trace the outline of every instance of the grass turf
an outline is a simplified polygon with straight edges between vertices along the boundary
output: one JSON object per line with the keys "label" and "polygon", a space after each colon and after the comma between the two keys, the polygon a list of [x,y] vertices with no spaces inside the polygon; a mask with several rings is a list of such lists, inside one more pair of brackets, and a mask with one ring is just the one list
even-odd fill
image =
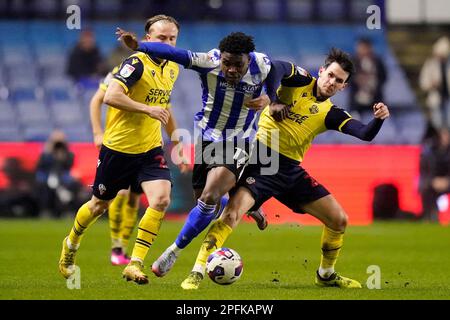
{"label": "grass turf", "polygon": [[[100,220],[90,228],[85,237],[77,257],[77,264],[81,269],[81,289],[70,290],[66,286],[66,280],[57,272],[62,240],[72,226],[72,220],[0,220],[0,299],[104,299],[201,300],[205,299],[224,300],[286,300],[359,299],[363,300],[378,299],[450,299],[450,279],[448,275],[450,239],[449,228],[433,224],[407,223],[377,223],[370,226],[350,226],[347,231],[337,269],[343,275],[358,279],[365,287],[360,290],[343,290],[335,288],[318,288],[313,283],[315,271],[320,259],[320,240],[321,228],[316,226],[300,226],[296,224],[272,225],[262,233],[254,224],[243,223],[234,231],[226,245],[238,251],[244,260],[244,271],[241,279],[231,286],[219,286],[208,279],[204,280],[199,290],[193,292],[181,290],[180,284],[190,271],[203,236],[198,237],[182,254],[171,272],[163,278],[154,277],[149,268],[154,259],[173,241],[182,226],[181,222],[164,221],[158,238],[147,255],[146,266],[150,280],[149,285],[140,286],[122,279],[121,274],[123,267],[112,267],[109,262],[109,229],[106,219]],[[381,271],[381,290],[369,289],[365,285],[368,277],[367,268],[371,265],[378,265]]]}

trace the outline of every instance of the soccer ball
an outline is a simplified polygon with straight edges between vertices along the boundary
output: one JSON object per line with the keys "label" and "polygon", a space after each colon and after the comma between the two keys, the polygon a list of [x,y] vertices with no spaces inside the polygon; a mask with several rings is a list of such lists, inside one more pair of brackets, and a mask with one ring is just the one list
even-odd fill
{"label": "soccer ball", "polygon": [[223,285],[228,285],[233,283],[241,277],[243,270],[243,263],[241,258],[237,252],[232,249],[228,248],[219,248],[209,255],[206,266],[206,271],[211,280],[218,284]]}

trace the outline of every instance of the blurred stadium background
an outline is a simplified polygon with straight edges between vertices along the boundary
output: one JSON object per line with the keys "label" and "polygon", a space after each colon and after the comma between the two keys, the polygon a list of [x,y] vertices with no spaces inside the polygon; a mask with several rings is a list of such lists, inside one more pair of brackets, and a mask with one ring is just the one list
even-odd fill
{"label": "blurred stadium background", "polygon": [[[86,186],[94,180],[97,151],[93,145],[89,117],[89,101],[96,90],[96,85],[77,85],[66,73],[68,57],[84,28],[93,30],[97,44],[105,61],[117,45],[114,33],[117,26],[133,31],[142,37],[144,21],[150,16],[161,13],[172,15],[182,24],[177,46],[195,51],[207,51],[217,46],[221,38],[233,31],[243,31],[254,36],[257,50],[268,54],[272,57],[292,61],[316,75],[328,49],[333,45],[354,54],[356,40],[361,37],[369,38],[386,66],[388,76],[383,88],[385,101],[391,110],[391,116],[374,141],[368,144],[351,137],[331,132],[319,136],[307,156],[304,164],[311,174],[330,189],[343,204],[350,216],[350,224],[369,224],[378,216],[395,218],[388,205],[383,209],[380,203],[395,202],[389,196],[398,197],[397,208],[404,213],[403,217],[417,217],[422,210],[418,190],[420,147],[427,128],[428,116],[424,108],[424,96],[418,87],[418,74],[435,40],[444,35],[450,35],[450,2],[443,0],[337,0],[333,1],[315,0],[166,0],[77,0],[66,1],[48,0],[0,0],[0,168],[4,168],[8,158],[17,158],[26,171],[34,172],[36,164],[45,142],[54,129],[62,128],[76,157],[71,173]],[[201,108],[201,92],[196,73],[182,70],[172,95],[172,102],[180,127],[192,130],[193,114]],[[190,177],[182,176],[174,169],[175,182],[170,213],[184,214],[192,205]],[[0,216],[12,217],[39,216],[38,212],[31,213],[17,203],[13,206],[5,199],[6,191],[16,188],[7,173],[0,171]],[[265,208],[273,222],[299,221],[303,223],[313,223],[312,218],[295,216],[275,201],[269,201]],[[74,4],[81,8],[81,30],[67,28],[66,21],[70,15],[65,9]],[[381,28],[371,30],[365,25],[371,13],[366,10],[371,4],[381,8]],[[348,90],[337,95],[333,100],[335,104],[344,108],[349,106]],[[394,185],[393,193],[376,193],[377,187]],[[449,221],[448,202],[440,217],[442,224]],[[365,123],[372,117],[370,112],[359,115]]]}

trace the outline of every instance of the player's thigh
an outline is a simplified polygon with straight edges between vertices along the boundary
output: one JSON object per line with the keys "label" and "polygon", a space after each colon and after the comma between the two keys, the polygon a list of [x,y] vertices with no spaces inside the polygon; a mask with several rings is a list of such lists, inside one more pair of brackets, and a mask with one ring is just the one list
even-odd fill
{"label": "player's thigh", "polygon": [[302,209],[306,212],[318,219],[328,227],[334,230],[339,231],[344,231],[347,223],[347,216],[345,212],[341,206],[335,198],[330,194],[329,194],[321,198],[308,203],[302,205]]}
{"label": "player's thigh", "polygon": [[202,196],[209,195],[216,200],[215,202],[219,201],[221,197],[227,193],[236,183],[236,177],[234,173],[224,166],[219,166],[210,169],[207,176],[206,184],[203,190]]}
{"label": "player's thigh", "polygon": [[143,181],[141,184],[142,189],[146,196],[149,204],[149,207],[155,209],[159,211],[164,211],[168,207],[170,203],[171,187],[171,181],[162,179],[160,180]]}
{"label": "player's thigh", "polygon": [[253,194],[248,188],[244,187],[239,187],[235,193],[231,196],[222,214],[220,219],[233,228],[237,225],[242,218],[244,214],[250,210],[255,204],[255,200]]}

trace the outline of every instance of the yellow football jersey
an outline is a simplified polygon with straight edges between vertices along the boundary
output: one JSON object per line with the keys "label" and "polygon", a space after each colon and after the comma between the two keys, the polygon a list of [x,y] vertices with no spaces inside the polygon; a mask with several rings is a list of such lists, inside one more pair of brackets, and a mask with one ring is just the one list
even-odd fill
{"label": "yellow football jersey", "polygon": [[[146,104],[150,108],[155,106],[169,108],[170,106],[169,102],[171,93],[179,72],[178,66],[175,62],[168,61],[161,63],[144,53],[139,52],[131,56],[123,62],[117,72],[112,75],[111,81],[116,81],[124,88],[127,95],[135,101]],[[106,122],[103,144],[110,149],[129,154],[137,154],[144,153],[154,148],[162,145],[161,122],[144,114],[125,111],[109,106]]]}
{"label": "yellow football jersey", "polygon": [[[110,82],[114,75],[115,74],[116,74],[119,69],[120,66],[116,66],[111,72],[110,71],[99,85],[99,89],[100,89],[106,92],[108,86]],[[107,106],[107,108],[105,118],[105,130],[110,127],[110,115],[109,117],[111,107]]]}
{"label": "yellow football jersey", "polygon": [[[321,100],[316,97],[316,92],[317,80],[309,75],[305,70],[299,67],[295,67],[293,74],[287,78],[283,79],[277,93],[278,99],[284,104],[291,106],[288,117],[280,122],[275,121],[269,112],[269,107],[265,108],[262,113],[258,124],[257,139],[261,142],[285,156],[300,162],[302,161],[314,138],[319,134],[331,129],[340,131],[344,124],[352,118],[348,113],[341,109],[334,106],[330,99]],[[274,135],[275,131],[278,135],[278,141]]]}

